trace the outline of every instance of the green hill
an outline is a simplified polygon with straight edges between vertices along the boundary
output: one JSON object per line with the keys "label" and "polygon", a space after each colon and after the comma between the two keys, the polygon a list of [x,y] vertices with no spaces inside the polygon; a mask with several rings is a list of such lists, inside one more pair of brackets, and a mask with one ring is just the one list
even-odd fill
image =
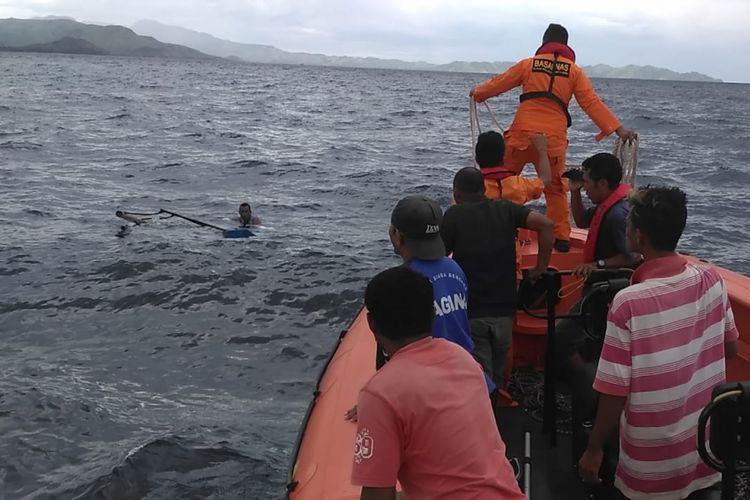
{"label": "green hill", "polygon": [[131,30],[121,26],[102,26],[86,24],[67,19],[0,19],[0,50],[39,52],[67,53],[128,56],[186,58],[196,59],[213,57],[190,48],[178,45],[163,43],[151,37],[138,35]]}

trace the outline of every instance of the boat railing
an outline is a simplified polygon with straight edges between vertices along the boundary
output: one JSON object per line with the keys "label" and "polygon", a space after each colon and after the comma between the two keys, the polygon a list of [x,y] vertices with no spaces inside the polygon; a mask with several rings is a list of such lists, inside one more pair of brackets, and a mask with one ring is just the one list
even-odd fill
{"label": "boat railing", "polygon": [[[705,463],[722,474],[722,500],[733,500],[735,492],[735,480],[737,473],[750,472],[750,381],[721,384],[713,389],[711,401],[701,413],[698,423],[698,452]],[[706,432],[711,419],[709,435],[710,453],[706,445]]]}

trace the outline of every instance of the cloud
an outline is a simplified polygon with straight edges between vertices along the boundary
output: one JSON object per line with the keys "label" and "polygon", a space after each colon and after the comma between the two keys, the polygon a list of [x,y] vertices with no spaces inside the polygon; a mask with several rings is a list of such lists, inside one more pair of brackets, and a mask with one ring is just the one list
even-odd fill
{"label": "cloud", "polygon": [[335,55],[392,57],[441,63],[456,60],[514,60],[528,55],[538,44],[548,22],[560,22],[569,28],[571,42],[583,63],[652,64],[685,71],[704,71],[723,78],[750,81],[750,68],[719,64],[735,58],[747,58],[740,48],[750,42],[745,22],[750,15],[750,3],[746,0],[691,0],[669,1],[639,0],[603,5],[600,0],[577,0],[573,3],[554,0],[467,0],[460,2],[441,0],[135,0],[124,3],[119,0],[0,0],[0,15],[23,17],[54,14],[71,16],[78,19],[129,25],[144,18],[207,32],[223,38],[250,43],[270,44],[286,50],[317,52]]}

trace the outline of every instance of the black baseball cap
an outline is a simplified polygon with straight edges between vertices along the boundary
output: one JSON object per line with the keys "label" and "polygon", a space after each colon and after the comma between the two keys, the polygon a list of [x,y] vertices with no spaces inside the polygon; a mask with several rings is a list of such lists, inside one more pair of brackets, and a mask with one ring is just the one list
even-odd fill
{"label": "black baseball cap", "polygon": [[443,217],[441,208],[436,202],[425,196],[419,195],[412,195],[399,200],[391,215],[391,224],[405,236],[405,244],[415,257],[424,260],[436,260],[446,256],[446,250],[440,232]]}

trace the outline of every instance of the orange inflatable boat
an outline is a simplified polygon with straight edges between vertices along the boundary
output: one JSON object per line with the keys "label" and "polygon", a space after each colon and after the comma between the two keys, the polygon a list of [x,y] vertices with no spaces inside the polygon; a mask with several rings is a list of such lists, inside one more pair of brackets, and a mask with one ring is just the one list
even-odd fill
{"label": "orange inflatable boat", "polygon": [[[288,482],[288,498],[295,500],[357,500],[361,489],[351,485],[350,480],[356,424],[344,420],[344,413],[356,403],[359,390],[375,371],[375,343],[362,309],[339,339],[319,378],[293,453]],[[750,278],[719,268],[727,284],[740,336],[737,356],[728,362],[728,380],[750,380]],[[545,344],[546,322],[519,312],[514,325],[513,355],[515,366],[542,366]],[[551,266],[559,270],[571,269],[582,260],[582,251],[587,231],[574,229],[571,238],[571,251],[567,253],[553,253]],[[523,267],[532,267],[537,249],[536,243],[528,232],[521,235]],[[573,292],[556,307],[561,312],[566,310],[580,297]],[[507,444],[514,429],[503,427],[502,432]],[[534,482],[555,481],[537,475]],[[574,285],[571,278],[565,277],[562,285]],[[549,489],[553,492],[561,487],[553,485]],[[552,494],[549,498],[561,498]]]}

